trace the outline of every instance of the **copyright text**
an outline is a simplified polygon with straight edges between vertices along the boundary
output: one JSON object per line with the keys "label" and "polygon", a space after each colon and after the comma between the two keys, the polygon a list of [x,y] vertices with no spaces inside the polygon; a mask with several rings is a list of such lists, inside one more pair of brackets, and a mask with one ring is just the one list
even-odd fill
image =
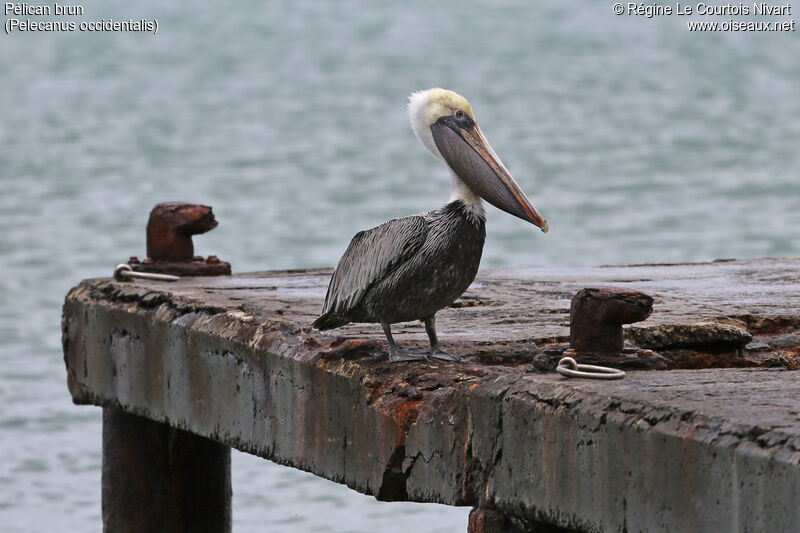
{"label": "copyright text", "polygon": [[[792,14],[792,3],[774,4],[763,2],[755,2],[751,4],[741,3],[714,4],[702,2],[692,4],[679,2],[672,4],[633,2],[618,2],[613,4],[612,10],[615,15],[624,16],[640,17],[650,19],[657,17],[675,16],[716,17],[724,16],[733,17],[749,17],[749,19],[741,20],[730,19],[726,21],[712,20],[697,20],[687,21],[688,31],[771,31],[775,32],[796,31],[794,20],[784,20]],[[775,20],[777,16],[785,19]]]}

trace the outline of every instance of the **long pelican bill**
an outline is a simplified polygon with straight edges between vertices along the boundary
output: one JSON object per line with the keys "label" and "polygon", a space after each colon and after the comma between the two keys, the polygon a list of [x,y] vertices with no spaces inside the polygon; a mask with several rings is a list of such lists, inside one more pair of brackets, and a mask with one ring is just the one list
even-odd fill
{"label": "long pelican bill", "polygon": [[452,116],[443,116],[430,126],[434,141],[442,156],[450,167],[465,184],[482,198],[498,208],[537,226],[545,233],[550,229],[547,221],[542,217],[510,174],[483,135],[477,124],[468,117],[458,119]]}

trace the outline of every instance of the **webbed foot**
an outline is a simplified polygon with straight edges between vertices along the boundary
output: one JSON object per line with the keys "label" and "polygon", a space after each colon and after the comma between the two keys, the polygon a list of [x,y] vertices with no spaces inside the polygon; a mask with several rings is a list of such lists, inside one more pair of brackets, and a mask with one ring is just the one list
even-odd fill
{"label": "webbed foot", "polygon": [[396,348],[392,349],[390,347],[389,354],[389,362],[395,363],[396,362],[408,361],[427,360],[429,357],[425,354],[414,354],[402,351]]}
{"label": "webbed foot", "polygon": [[464,358],[456,355],[450,354],[438,348],[432,349],[429,355],[432,358],[444,361],[455,362],[463,363],[467,361]]}
{"label": "webbed foot", "polygon": [[466,362],[462,357],[453,355],[443,351],[439,346],[438,340],[436,335],[435,326],[435,318],[433,314],[423,319],[430,342],[431,349],[429,355],[432,358],[444,361],[455,362]]}
{"label": "webbed foot", "polygon": [[406,361],[423,360],[427,360],[427,355],[411,354],[401,351],[393,339],[391,332],[390,324],[387,322],[380,322],[385,333],[389,346],[389,362],[393,363],[398,362]]}

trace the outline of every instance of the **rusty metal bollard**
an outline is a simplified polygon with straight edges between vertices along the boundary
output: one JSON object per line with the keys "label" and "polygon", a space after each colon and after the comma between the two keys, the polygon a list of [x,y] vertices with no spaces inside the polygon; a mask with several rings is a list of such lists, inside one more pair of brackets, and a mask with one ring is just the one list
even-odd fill
{"label": "rusty metal bollard", "polygon": [[580,358],[580,362],[595,364],[610,364],[617,367],[636,368],[665,369],[667,364],[663,357],[648,350],[624,347],[622,325],[642,321],[651,314],[653,306],[653,298],[645,293],[614,288],[583,288],[573,297],[570,309],[570,348],[562,354],[566,357]]}
{"label": "rusty metal bollard", "polygon": [[128,264],[134,271],[171,274],[181,276],[211,276],[231,274],[231,267],[229,263],[221,261],[214,255],[210,255],[206,258],[194,255],[192,236],[208,232],[218,225],[210,206],[180,202],[164,202],[155,205],[151,211],[147,225],[146,240],[147,258],[140,262],[137,257],[131,257]]}
{"label": "rusty metal bollard", "polygon": [[622,325],[644,320],[652,313],[653,298],[639,291],[627,291],[611,288],[586,288],[579,291],[572,299],[570,310],[570,346],[578,353],[591,353],[609,355],[616,355],[622,352],[623,346]]}

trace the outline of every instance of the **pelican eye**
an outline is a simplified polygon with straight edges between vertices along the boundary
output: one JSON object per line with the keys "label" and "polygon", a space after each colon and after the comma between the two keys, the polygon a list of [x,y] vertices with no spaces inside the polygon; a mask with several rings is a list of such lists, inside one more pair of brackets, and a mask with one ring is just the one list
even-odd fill
{"label": "pelican eye", "polygon": [[465,116],[465,112],[459,109],[453,109],[452,115],[457,119],[463,119]]}

